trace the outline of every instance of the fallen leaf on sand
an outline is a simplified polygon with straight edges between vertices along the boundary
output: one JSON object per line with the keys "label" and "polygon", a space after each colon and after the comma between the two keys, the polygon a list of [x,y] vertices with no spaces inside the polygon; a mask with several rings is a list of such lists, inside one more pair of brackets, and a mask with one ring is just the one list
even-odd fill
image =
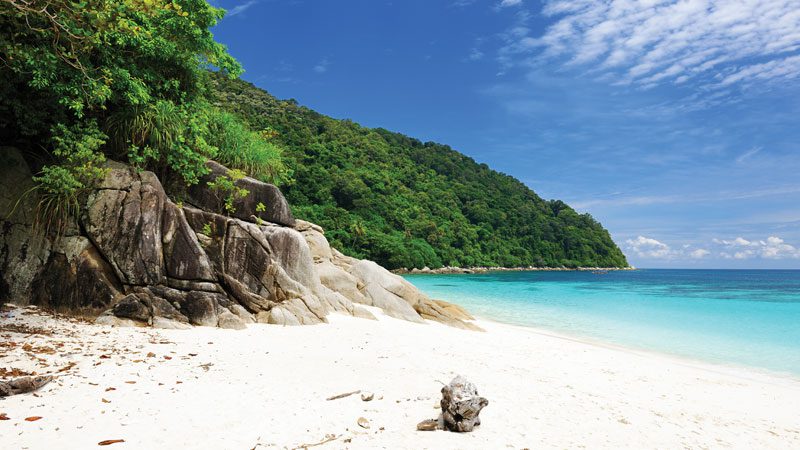
{"label": "fallen leaf on sand", "polygon": [[59,373],[66,372],[78,364],[74,362],[70,362],[70,363],[57,371]]}
{"label": "fallen leaf on sand", "polygon": [[104,398],[101,399],[103,403],[110,403],[110,401]]}
{"label": "fallen leaf on sand", "polygon": [[43,418],[40,416],[32,416],[24,419],[25,421],[32,422],[37,421]]}
{"label": "fallen leaf on sand", "polygon": [[135,381],[125,381],[125,383],[130,384],[134,384],[137,382]]}
{"label": "fallen leaf on sand", "polygon": [[0,413],[0,420],[11,420],[9,419],[11,418],[7,417],[6,413]]}
{"label": "fallen leaf on sand", "polygon": [[99,446],[105,446],[117,443],[119,443],[126,442],[122,439],[114,439],[110,440],[106,440],[99,442],[98,443]]}
{"label": "fallen leaf on sand", "polygon": [[106,392],[116,390],[116,388],[112,387],[108,387],[110,388],[105,389]]}
{"label": "fallen leaf on sand", "polygon": [[147,357],[151,358],[156,356],[155,353],[151,352],[150,351],[147,355]]}
{"label": "fallen leaf on sand", "polygon": [[166,360],[170,360],[173,358],[169,356],[167,356],[165,354],[164,359]]}

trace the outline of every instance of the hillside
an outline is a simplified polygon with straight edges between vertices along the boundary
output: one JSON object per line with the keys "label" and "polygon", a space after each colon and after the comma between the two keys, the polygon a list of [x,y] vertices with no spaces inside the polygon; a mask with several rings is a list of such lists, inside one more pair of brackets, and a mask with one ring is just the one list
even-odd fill
{"label": "hillside", "polygon": [[240,116],[255,129],[272,129],[275,135],[272,139],[284,149],[285,164],[294,172],[292,181],[282,186],[296,216],[322,225],[332,245],[352,256],[371,259],[389,268],[460,266],[511,266],[624,267],[628,265],[625,257],[602,226],[588,214],[579,214],[560,200],[546,201],[515,178],[495,171],[442,144],[425,142],[380,128],[365,128],[349,120],[336,120],[299,105],[294,100],[279,100],[248,82],[214,76],[211,97],[217,105]]}

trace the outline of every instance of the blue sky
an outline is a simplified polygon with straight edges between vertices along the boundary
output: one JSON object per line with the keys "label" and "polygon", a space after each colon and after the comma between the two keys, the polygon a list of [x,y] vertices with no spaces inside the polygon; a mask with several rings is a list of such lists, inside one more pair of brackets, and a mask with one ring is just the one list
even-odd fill
{"label": "blue sky", "polygon": [[444,143],[496,169],[519,178],[544,198],[559,198],[603,222],[633,264],[640,267],[800,268],[800,0],[679,1],[509,0],[414,0],[392,1],[259,0],[242,2],[217,0],[230,13],[213,32],[245,66],[244,78],[282,98],[292,98],[324,114],[397,131],[422,139]]}

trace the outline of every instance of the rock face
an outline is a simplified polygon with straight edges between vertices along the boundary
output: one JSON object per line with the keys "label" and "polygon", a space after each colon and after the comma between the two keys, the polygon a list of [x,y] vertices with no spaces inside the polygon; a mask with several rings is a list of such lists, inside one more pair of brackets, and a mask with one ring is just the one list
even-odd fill
{"label": "rock face", "polygon": [[441,391],[443,397],[441,401],[442,416],[444,427],[448,430],[458,432],[468,432],[473,430],[475,426],[481,425],[479,415],[481,410],[488,405],[488,400],[479,396],[476,387],[462,376],[458,376],[451,381],[449,385],[443,387]]}
{"label": "rock face", "polygon": [[[246,189],[249,193],[243,198],[235,200],[234,205],[236,209],[232,216],[247,221],[251,221],[253,217],[259,217],[265,221],[286,226],[293,226],[295,221],[287,201],[279,189],[272,184],[264,183],[248,177],[244,177],[234,183],[237,187]],[[211,170],[210,174],[203,177],[200,182],[189,189],[189,195],[192,203],[203,209],[218,212],[223,212],[224,198],[206,187],[208,182],[214,180],[220,176],[229,176],[229,169],[220,164],[210,160],[206,166]],[[264,205],[265,211],[261,212],[257,210],[259,203]]]}
{"label": "rock face", "polygon": [[126,165],[109,161],[107,176],[85,201],[82,214],[69,225],[64,236],[54,241],[33,237],[35,195],[19,197],[32,186],[31,173],[20,151],[0,147],[0,270],[0,300],[22,304],[33,303],[62,310],[101,314],[97,321],[109,324],[183,328],[193,325],[240,329],[253,322],[287,325],[304,325],[325,322],[328,314],[334,311],[374,320],[374,316],[359,304],[381,308],[390,316],[421,323],[426,318],[462,328],[476,328],[467,313],[454,305],[428,299],[409,283],[374,263],[350,258],[330,247],[320,226],[294,219],[282,194],[276,187],[247,177],[237,181],[237,185],[248,190],[248,195],[237,202],[233,217],[219,214],[221,200],[205,183],[230,172],[225,167],[209,161],[210,175],[189,190],[188,205],[179,205],[170,200],[157,177],[152,172],[138,172]]}

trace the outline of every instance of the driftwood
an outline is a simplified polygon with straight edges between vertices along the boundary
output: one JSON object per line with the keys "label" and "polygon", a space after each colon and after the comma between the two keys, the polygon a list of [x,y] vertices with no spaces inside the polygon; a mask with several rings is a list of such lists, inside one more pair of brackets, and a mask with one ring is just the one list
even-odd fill
{"label": "driftwood", "polygon": [[326,399],[328,401],[335,400],[347,397],[353,395],[358,394],[362,391],[358,390],[354,391],[335,395]]}
{"label": "driftwood", "polygon": [[7,381],[0,380],[0,397],[3,397],[20,394],[31,392],[37,390],[51,381],[54,377],[47,375],[43,376],[28,376],[17,378]]}
{"label": "driftwood", "polygon": [[449,385],[443,387],[441,391],[443,397],[440,403],[442,411],[443,424],[446,429],[457,432],[467,432],[472,431],[474,427],[480,425],[480,421],[479,414],[482,408],[488,405],[488,399],[479,396],[475,385],[470,382],[461,376],[458,376],[451,381]]}

